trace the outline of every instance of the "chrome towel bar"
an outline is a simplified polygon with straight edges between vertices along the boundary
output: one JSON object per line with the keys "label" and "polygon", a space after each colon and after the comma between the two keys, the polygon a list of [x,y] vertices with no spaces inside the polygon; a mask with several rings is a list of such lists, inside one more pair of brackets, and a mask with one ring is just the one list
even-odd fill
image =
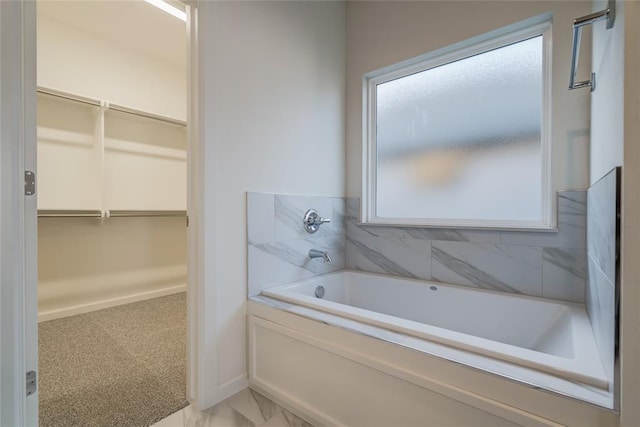
{"label": "chrome towel bar", "polygon": [[615,0],[608,0],[607,9],[584,16],[573,21],[573,42],[570,79],[569,86],[569,90],[577,89],[587,87],[591,87],[590,91],[594,91],[596,84],[594,71],[591,74],[590,79],[585,81],[575,82],[575,77],[577,70],[582,27],[593,24],[602,20],[606,20],[606,28],[609,29],[613,27],[615,19]]}

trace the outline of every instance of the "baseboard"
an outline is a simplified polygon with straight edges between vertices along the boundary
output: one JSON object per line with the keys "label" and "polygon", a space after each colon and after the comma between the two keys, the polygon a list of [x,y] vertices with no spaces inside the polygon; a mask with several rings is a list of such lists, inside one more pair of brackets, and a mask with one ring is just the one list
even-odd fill
{"label": "baseboard", "polygon": [[245,389],[249,387],[248,373],[243,373],[222,384],[218,385],[217,389],[213,393],[209,393],[206,399],[202,396],[200,396],[201,400],[199,401],[192,396],[188,399],[191,406],[195,411],[204,411],[216,405]]}
{"label": "baseboard", "polygon": [[306,404],[293,396],[285,394],[280,390],[276,390],[266,384],[262,384],[258,381],[253,380],[249,387],[254,390],[279,406],[290,412],[313,426],[317,425],[322,426],[344,426],[336,420],[318,409]]}
{"label": "baseboard", "polygon": [[38,322],[48,321],[71,316],[90,312],[98,310],[159,297],[166,296],[186,291],[187,285],[182,283],[181,285],[145,292],[109,299],[53,310],[38,313]]}
{"label": "baseboard", "polygon": [[248,373],[244,373],[218,386],[218,393],[219,401],[222,401],[228,398],[241,391],[249,386]]}

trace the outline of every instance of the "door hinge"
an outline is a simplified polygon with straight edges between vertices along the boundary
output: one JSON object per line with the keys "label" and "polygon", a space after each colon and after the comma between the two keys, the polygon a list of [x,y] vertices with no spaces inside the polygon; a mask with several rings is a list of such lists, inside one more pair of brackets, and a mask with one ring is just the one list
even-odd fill
{"label": "door hinge", "polygon": [[186,227],[189,227],[190,221],[189,222],[189,217],[187,214],[186,219]]}
{"label": "door hinge", "polygon": [[25,183],[25,195],[30,196],[35,194],[36,190],[36,182],[35,173],[32,171],[25,171],[24,175]]}
{"label": "door hinge", "polygon": [[28,371],[26,374],[26,396],[30,396],[34,394],[36,392],[37,388],[37,375],[35,371]]}

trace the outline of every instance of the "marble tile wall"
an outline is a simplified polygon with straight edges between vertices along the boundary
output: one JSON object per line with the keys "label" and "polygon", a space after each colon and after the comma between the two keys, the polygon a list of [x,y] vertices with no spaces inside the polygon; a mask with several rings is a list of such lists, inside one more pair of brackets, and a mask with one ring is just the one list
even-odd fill
{"label": "marble tile wall", "polygon": [[588,191],[587,207],[588,217],[587,229],[588,243],[588,281],[586,295],[586,304],[601,358],[611,380],[613,376],[615,347],[616,282],[618,273],[617,260],[617,220],[618,211],[617,188],[619,181],[619,168],[612,171],[597,182]]}
{"label": "marble tile wall", "polygon": [[[345,198],[281,195],[249,192],[247,198],[248,280],[249,296],[257,295],[263,289],[329,272],[344,269],[346,265],[345,246]],[[331,223],[323,224],[315,234],[308,234],[303,226],[304,213],[311,208],[316,209],[321,216],[331,218]],[[308,252],[311,248],[329,252],[332,262],[326,263],[319,259],[309,259]]]}
{"label": "marble tile wall", "polygon": [[[312,197],[256,193],[247,193],[248,225],[248,274],[249,296],[258,295],[262,289],[346,268],[413,278],[432,280],[468,286],[584,303],[587,271],[586,240],[586,191],[565,191],[558,193],[558,232],[505,231],[376,226],[358,224],[359,199],[351,198]],[[302,227],[303,214],[310,208],[318,209],[320,215],[332,217],[332,223],[322,225],[316,234],[308,234]],[[333,260],[332,264],[308,259],[307,252],[312,248],[329,251]]]}
{"label": "marble tile wall", "polygon": [[584,302],[587,270],[586,255],[586,191],[565,191],[558,193],[558,232],[501,231],[374,226],[365,226],[358,223],[359,199],[347,199],[346,240],[347,268],[444,282],[468,286],[578,302]]}

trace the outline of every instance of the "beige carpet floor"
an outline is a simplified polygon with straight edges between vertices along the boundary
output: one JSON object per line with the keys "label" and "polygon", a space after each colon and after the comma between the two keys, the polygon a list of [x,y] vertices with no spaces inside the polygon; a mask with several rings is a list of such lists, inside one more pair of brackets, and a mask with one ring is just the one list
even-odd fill
{"label": "beige carpet floor", "polygon": [[182,293],[51,321],[39,323],[39,419],[41,427],[58,426],[149,426],[186,406],[186,295]]}

